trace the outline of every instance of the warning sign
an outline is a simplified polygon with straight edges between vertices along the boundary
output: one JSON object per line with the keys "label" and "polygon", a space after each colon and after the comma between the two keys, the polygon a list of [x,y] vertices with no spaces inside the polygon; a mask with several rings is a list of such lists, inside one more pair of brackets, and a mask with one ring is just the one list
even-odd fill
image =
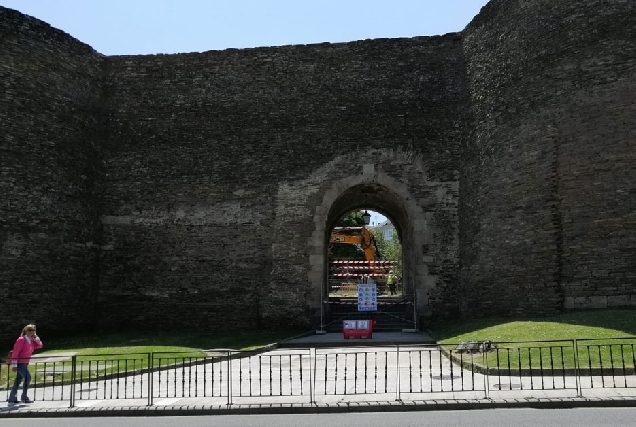
{"label": "warning sign", "polygon": [[358,284],[358,311],[377,311],[377,289],[376,284]]}

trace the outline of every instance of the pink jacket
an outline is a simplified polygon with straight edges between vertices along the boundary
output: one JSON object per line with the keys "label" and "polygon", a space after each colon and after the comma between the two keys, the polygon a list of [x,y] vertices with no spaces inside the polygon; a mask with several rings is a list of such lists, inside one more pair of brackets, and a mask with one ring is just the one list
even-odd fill
{"label": "pink jacket", "polygon": [[19,337],[16,341],[14,345],[11,363],[12,367],[17,367],[17,363],[24,363],[29,364],[33,351],[43,347],[43,343],[41,341],[39,337],[32,339],[24,335]]}

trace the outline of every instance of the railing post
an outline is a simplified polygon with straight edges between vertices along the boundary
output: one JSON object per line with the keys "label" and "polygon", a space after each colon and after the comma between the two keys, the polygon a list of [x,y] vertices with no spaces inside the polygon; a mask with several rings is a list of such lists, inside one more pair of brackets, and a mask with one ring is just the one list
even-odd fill
{"label": "railing post", "polygon": [[396,380],[396,384],[397,388],[396,393],[396,401],[401,401],[401,387],[400,366],[400,348],[398,344],[396,347],[396,367],[397,371]]}
{"label": "railing post", "polygon": [[574,354],[575,376],[577,395],[577,397],[583,397],[582,394],[582,390],[580,374],[580,368],[578,350],[578,343],[576,339],[573,340]]}
{"label": "railing post", "polygon": [[228,407],[232,405],[232,383],[231,385],[232,379],[232,370],[231,355],[231,351],[228,351],[227,354],[228,363],[227,370],[227,386],[228,400],[228,404],[227,402]]}
{"label": "railing post", "polygon": [[153,364],[154,358],[152,352],[147,354],[148,359],[147,363],[148,367],[147,371],[148,373],[148,406],[153,406],[154,380],[154,368]]}
{"label": "railing post", "polygon": [[482,362],[485,370],[484,379],[484,383],[485,399],[489,399],[489,372],[490,370],[488,364],[488,358],[487,351],[482,352]]}
{"label": "railing post", "polygon": [[309,372],[310,378],[309,384],[310,390],[310,403],[316,403],[315,396],[315,388],[314,390],[316,375],[316,347],[312,347],[310,350],[309,360],[310,362]]}
{"label": "railing post", "polygon": [[75,405],[75,400],[76,380],[76,373],[77,369],[76,366],[77,360],[77,356],[73,354],[71,364],[72,362],[70,393],[70,408],[73,408]]}

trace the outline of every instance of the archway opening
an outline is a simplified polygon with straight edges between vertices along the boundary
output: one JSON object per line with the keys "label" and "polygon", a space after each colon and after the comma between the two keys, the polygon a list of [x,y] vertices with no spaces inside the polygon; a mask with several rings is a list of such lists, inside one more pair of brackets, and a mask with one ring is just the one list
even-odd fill
{"label": "archway opening", "polygon": [[[378,184],[373,183],[354,186],[345,191],[334,201],[328,214],[325,241],[325,266],[323,296],[324,325],[329,332],[341,331],[343,320],[364,318],[376,321],[376,330],[392,331],[416,328],[414,308],[415,294],[410,277],[414,276],[412,259],[412,220],[408,217],[405,201],[387,188]],[[364,223],[362,217],[365,213],[384,220]]]}
{"label": "archway opening", "polygon": [[326,293],[329,298],[358,297],[358,284],[376,284],[377,295],[391,297],[398,297],[405,294],[402,284],[402,273],[403,269],[402,246],[396,229],[390,219],[370,208],[349,211],[338,220],[335,226],[331,231],[328,248],[328,261],[329,265],[328,280]]}

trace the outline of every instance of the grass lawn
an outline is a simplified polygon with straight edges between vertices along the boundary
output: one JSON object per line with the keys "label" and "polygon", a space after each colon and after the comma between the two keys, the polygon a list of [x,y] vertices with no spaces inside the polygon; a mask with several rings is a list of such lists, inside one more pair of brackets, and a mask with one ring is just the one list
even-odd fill
{"label": "grass lawn", "polygon": [[[202,350],[217,349],[229,349],[245,351],[252,350],[266,345],[283,341],[306,332],[307,330],[289,329],[273,331],[255,331],[223,333],[173,332],[149,332],[135,331],[120,333],[77,335],[62,337],[47,337],[42,330],[43,349],[35,352],[34,356],[46,356],[53,353],[72,352],[77,354],[78,371],[90,378],[101,375],[124,371],[138,371],[149,366],[149,353],[153,353],[153,367],[187,362],[207,357]],[[31,360],[31,374],[37,377],[36,384],[44,382],[45,378],[50,378],[52,371],[59,370],[64,372],[56,376],[57,381],[70,380],[71,376],[70,370],[71,362],[47,363],[45,368],[38,364],[37,357]],[[6,365],[0,367],[0,389],[4,389],[13,382],[15,375]]]}
{"label": "grass lawn", "polygon": [[572,312],[544,318],[526,319],[494,318],[467,320],[458,320],[435,325],[431,328],[433,337],[441,343],[458,343],[462,341],[478,341],[487,340],[495,342],[511,342],[532,341],[615,338],[636,336],[636,310],[605,310],[599,311]]}
{"label": "grass lawn", "polygon": [[[456,345],[465,341],[489,341],[497,343],[497,349],[486,354],[488,366],[523,368],[544,366],[558,368],[574,368],[577,355],[580,367],[621,366],[634,367],[636,356],[634,350],[636,340],[628,337],[636,337],[636,310],[604,310],[566,313],[551,317],[535,319],[523,319],[495,318],[468,320],[457,320],[433,325],[431,331],[434,338],[448,349],[455,349]],[[570,340],[576,340],[577,344],[575,348]]]}
{"label": "grass lawn", "polygon": [[203,354],[200,350],[219,348],[242,350],[249,350],[294,337],[308,331],[291,329],[293,330],[267,331],[249,331],[225,333],[176,332],[153,332],[135,331],[120,333],[81,335],[47,339],[46,335],[42,337],[45,347],[38,354],[76,351],[78,355],[96,355],[120,353],[127,353],[176,352],[194,354]]}

